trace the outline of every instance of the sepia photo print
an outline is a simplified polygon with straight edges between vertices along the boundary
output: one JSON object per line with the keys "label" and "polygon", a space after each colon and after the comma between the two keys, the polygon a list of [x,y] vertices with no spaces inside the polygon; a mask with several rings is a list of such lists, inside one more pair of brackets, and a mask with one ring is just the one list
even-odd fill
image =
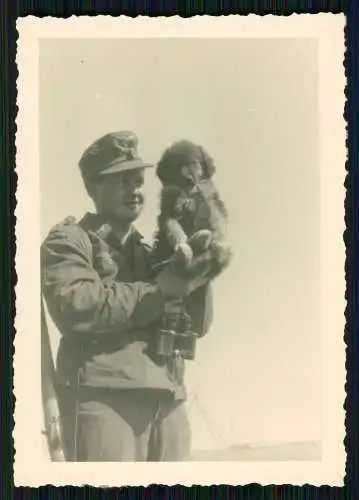
{"label": "sepia photo print", "polygon": [[[227,19],[157,19],[23,19],[19,31],[18,200],[17,305],[15,446],[19,480],[25,485],[51,484],[144,484],[154,482],[183,484],[305,482],[339,483],[344,471],[344,247],[341,239],[344,229],[345,124],[342,116],[344,107],[344,24],[341,16],[300,16],[282,19],[231,16]],[[22,472],[28,439],[33,439],[40,466],[34,477]],[[112,480],[109,473],[141,461],[145,476],[139,483],[134,468]],[[22,358],[30,348],[34,354],[33,374],[23,374]],[[31,438],[26,436],[22,416],[27,407],[33,411]],[[32,311],[33,319],[21,319],[27,311]],[[63,469],[56,462],[72,462]],[[35,243],[29,243],[32,225]]]}

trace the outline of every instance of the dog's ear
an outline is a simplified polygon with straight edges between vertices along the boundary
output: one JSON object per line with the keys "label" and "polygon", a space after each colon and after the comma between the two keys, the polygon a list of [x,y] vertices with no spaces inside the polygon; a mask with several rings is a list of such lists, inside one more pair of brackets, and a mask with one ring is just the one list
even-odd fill
{"label": "dog's ear", "polygon": [[201,149],[202,159],[201,163],[204,171],[204,178],[209,179],[212,177],[216,170],[213,159],[211,158],[205,149],[201,146],[200,149]]}
{"label": "dog's ear", "polygon": [[171,146],[165,150],[160,159],[157,165],[156,170],[156,174],[164,186],[165,185],[173,182],[177,172],[174,172],[173,162],[171,160]]}

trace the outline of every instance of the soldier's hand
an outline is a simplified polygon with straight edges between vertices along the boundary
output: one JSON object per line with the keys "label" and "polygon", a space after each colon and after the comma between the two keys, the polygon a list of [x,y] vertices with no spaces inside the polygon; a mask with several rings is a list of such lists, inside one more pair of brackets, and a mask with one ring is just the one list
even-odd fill
{"label": "soldier's hand", "polygon": [[161,271],[157,278],[157,284],[163,296],[170,299],[179,299],[188,295],[200,287],[207,283],[208,279],[205,273],[202,274],[197,277],[190,280],[180,277],[176,274],[174,265],[170,264],[165,268]]}

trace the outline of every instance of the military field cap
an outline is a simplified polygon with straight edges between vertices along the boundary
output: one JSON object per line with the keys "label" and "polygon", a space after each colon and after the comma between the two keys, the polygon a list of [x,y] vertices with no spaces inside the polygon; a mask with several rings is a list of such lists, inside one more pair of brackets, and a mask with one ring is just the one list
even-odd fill
{"label": "military field cap", "polygon": [[153,164],[145,163],[138,155],[137,149],[138,147],[138,139],[135,133],[130,131],[120,131],[107,134],[96,141],[86,149],[81,158],[79,164],[82,174],[86,178],[94,178],[106,175],[139,168],[153,167]]}

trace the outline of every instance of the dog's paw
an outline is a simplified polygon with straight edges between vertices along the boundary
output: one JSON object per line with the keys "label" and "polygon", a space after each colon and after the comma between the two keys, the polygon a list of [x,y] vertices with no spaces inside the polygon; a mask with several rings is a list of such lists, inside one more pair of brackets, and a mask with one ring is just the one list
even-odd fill
{"label": "dog's paw", "polygon": [[210,248],[214,259],[221,270],[223,270],[227,267],[228,267],[232,259],[232,253],[231,249],[230,249],[224,245],[214,240],[211,244]]}
{"label": "dog's paw", "polygon": [[193,259],[193,251],[189,244],[185,243],[181,243],[175,246],[175,256],[176,260],[179,265],[184,267],[185,269],[189,267]]}
{"label": "dog's paw", "polygon": [[210,230],[204,229],[203,230],[199,230],[192,235],[188,241],[192,249],[195,254],[198,254],[207,250],[213,238],[212,233]]}

